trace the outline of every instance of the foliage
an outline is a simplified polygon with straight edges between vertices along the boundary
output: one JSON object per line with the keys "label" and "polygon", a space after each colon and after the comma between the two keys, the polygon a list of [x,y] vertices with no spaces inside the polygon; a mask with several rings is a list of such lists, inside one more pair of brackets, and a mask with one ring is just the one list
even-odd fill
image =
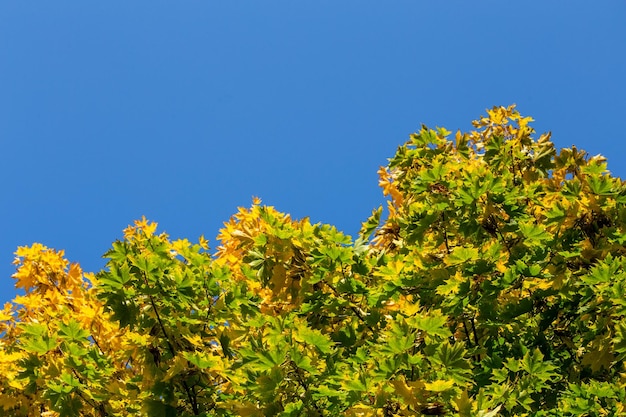
{"label": "foliage", "polygon": [[547,133],[534,140],[530,120],[511,107],[495,107],[474,123],[475,131],[453,135],[444,129],[421,128],[379,172],[383,193],[389,196],[386,220],[381,207],[373,212],[354,241],[333,227],[290,218],[255,199],[250,209],[241,208],[220,231],[218,251],[211,255],[206,241],[172,240],[144,218],[128,227],[107,253],[107,268],[96,274],[85,274],[60,253],[37,244],[16,250],[16,287],[25,291],[0,312],[0,407],[6,416],[268,416],[385,416],[418,415],[504,416],[604,416],[625,414],[626,300],[626,185],[609,174],[604,157],[591,157],[574,147],[556,150]]}

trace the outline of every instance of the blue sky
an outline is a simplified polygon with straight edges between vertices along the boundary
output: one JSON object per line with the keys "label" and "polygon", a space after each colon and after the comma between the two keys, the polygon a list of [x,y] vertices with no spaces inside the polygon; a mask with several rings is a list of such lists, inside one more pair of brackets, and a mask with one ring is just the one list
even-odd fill
{"label": "blue sky", "polygon": [[196,239],[203,234],[212,241],[236,207],[249,205],[253,195],[291,215],[333,224],[351,235],[382,200],[375,172],[421,123],[470,131],[470,122],[491,106],[517,103],[520,113],[534,117],[537,132],[551,130],[557,147],[573,145],[608,156],[611,172],[626,177],[626,24],[626,1],[515,2],[419,1],[235,1],[29,2],[10,0],[0,2],[0,184],[0,302],[13,298],[12,261],[16,247],[37,242],[65,251],[68,258],[95,272],[105,265],[101,256],[129,223],[145,214],[173,237]]}

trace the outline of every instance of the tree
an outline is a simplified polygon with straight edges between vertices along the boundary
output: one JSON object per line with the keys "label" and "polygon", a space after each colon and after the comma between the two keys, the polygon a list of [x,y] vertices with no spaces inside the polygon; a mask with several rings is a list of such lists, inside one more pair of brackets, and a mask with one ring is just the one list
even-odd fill
{"label": "tree", "polygon": [[413,415],[506,416],[605,416],[625,413],[626,297],[626,185],[608,173],[605,159],[571,147],[557,151],[547,133],[534,140],[529,117],[523,117],[512,107],[495,107],[474,123],[475,131],[453,135],[446,130],[421,127],[379,173],[383,193],[389,197],[385,220],[382,206],[372,212],[354,241],[331,226],[293,219],[256,199],[249,209],[240,208],[220,232],[217,252],[210,254],[206,239],[172,241],[145,218],[128,227],[107,253],[108,266],[97,274],[85,274],[61,253],[38,244],[16,250],[16,286],[26,292],[0,311],[0,407],[7,416],[215,416],[390,416]]}

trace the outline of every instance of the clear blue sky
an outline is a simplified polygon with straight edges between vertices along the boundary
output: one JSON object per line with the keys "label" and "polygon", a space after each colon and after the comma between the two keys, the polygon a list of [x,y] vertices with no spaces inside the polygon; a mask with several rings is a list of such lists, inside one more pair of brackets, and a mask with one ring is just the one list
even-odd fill
{"label": "clear blue sky", "polygon": [[104,266],[101,256],[132,220],[145,215],[173,237],[196,239],[202,234],[213,240],[223,222],[240,206],[249,206],[253,195],[296,217],[310,216],[313,222],[332,223],[351,235],[382,200],[375,172],[422,123],[470,131],[470,121],[494,105],[517,104],[521,114],[533,116],[538,132],[550,130],[558,147],[575,145],[609,157],[609,167],[615,175],[626,177],[626,1],[591,2],[411,1],[153,1],[98,2],[72,1],[43,2],[8,0],[0,2],[0,175],[2,202],[0,209],[0,302],[14,297],[11,262],[16,247],[37,242],[66,251],[67,258],[94,272]]}

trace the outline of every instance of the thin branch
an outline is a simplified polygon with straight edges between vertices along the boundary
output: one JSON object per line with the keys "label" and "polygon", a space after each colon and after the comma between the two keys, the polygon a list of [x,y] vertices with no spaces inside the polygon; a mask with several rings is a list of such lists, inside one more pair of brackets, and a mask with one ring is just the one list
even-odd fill
{"label": "thin branch", "polygon": [[465,319],[463,319],[463,325],[464,331],[466,335],[467,341],[470,348],[472,347],[471,337],[469,333],[467,325]]}
{"label": "thin branch", "polygon": [[[164,335],[170,352],[173,358],[176,356],[176,350],[173,345],[162,321],[152,294],[147,293],[149,299],[160,327]],[[191,404],[194,415],[198,415],[199,411],[197,402],[192,393],[187,383],[183,379],[182,384],[184,389]],[[144,271],[142,271],[142,276],[144,280],[146,286],[149,290],[150,286],[147,277]]]}
{"label": "thin branch", "polygon": [[[305,380],[304,380],[302,375],[300,373],[300,368],[292,361],[290,361],[290,365],[291,365],[296,376],[296,379],[299,384],[305,391],[305,396],[309,398],[309,387]],[[313,399],[312,401],[312,405],[315,410],[317,413],[317,415],[322,415],[321,411],[317,404]]]}
{"label": "thin branch", "polygon": [[[152,294],[147,294],[156,317],[158,323],[160,328],[164,335],[169,349],[172,356],[176,356],[176,351],[173,345],[170,340],[169,336],[162,321]],[[145,272],[142,271],[142,276],[144,280],[146,286],[149,290],[150,286],[146,276]]]}
{"label": "thin branch", "polygon": [[451,252],[449,245],[447,231],[445,220],[446,222],[445,213],[441,213],[442,219],[442,225],[444,236],[444,240],[447,253],[450,254]]}
{"label": "thin branch", "polygon": [[471,317],[470,320],[475,341],[476,346],[479,346],[479,342],[475,325],[474,317]]}

